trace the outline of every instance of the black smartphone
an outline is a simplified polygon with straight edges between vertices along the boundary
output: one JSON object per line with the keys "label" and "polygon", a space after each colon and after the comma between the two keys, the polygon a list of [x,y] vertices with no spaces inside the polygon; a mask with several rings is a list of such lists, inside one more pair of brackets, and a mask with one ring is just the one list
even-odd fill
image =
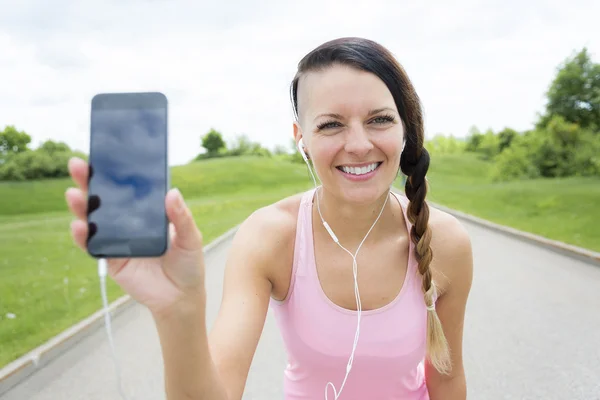
{"label": "black smartphone", "polygon": [[96,258],[137,257],[155,257],[163,255],[168,248],[169,236],[169,226],[164,200],[170,184],[168,161],[168,104],[166,96],[161,93],[107,93],[94,96],[91,103],[91,114],[87,216],[89,230],[87,242],[88,253]]}

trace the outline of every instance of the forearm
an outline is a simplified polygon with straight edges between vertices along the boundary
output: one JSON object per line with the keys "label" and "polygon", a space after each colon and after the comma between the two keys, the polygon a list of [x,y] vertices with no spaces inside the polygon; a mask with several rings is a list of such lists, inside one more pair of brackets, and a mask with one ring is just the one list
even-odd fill
{"label": "forearm", "polygon": [[226,389],[223,385],[210,354],[206,324],[205,305],[205,296],[201,296],[194,304],[187,304],[176,312],[161,316],[153,315],[156,324],[162,350],[164,366],[166,399],[171,400],[228,400]]}

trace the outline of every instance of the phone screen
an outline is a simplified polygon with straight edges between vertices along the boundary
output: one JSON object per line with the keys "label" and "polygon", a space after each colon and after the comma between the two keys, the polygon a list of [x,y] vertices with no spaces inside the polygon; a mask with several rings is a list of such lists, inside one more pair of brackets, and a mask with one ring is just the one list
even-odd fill
{"label": "phone screen", "polygon": [[167,154],[167,108],[166,99],[162,94],[141,93],[137,94],[108,94],[96,96],[92,102],[90,146],[90,170],[88,204],[88,252],[97,257],[148,257],[162,255],[167,248],[168,226],[165,205],[165,197],[169,184]]}

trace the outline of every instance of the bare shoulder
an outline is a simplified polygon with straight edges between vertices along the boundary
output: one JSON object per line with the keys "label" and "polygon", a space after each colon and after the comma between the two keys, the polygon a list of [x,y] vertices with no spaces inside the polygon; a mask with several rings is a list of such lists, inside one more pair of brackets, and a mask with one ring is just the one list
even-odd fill
{"label": "bare shoulder", "polygon": [[470,286],[472,275],[473,264],[471,239],[464,225],[454,216],[446,212],[430,206],[430,210],[429,225],[432,231],[431,247],[433,252],[433,259],[431,267],[435,270],[434,274],[438,275],[437,281],[441,288],[442,292],[447,290],[450,286],[453,287],[460,285]]}
{"label": "bare shoulder", "polygon": [[295,238],[297,217],[302,194],[296,194],[255,210],[240,226],[235,236],[232,251],[236,252],[241,251],[254,259],[253,265],[260,266],[268,278],[272,281],[274,270],[279,270],[278,266],[289,259],[291,266],[291,260]]}

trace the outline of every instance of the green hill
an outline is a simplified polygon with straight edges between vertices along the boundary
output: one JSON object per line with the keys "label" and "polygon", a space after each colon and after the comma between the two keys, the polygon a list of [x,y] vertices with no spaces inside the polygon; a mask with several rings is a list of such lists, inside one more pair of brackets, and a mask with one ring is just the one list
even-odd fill
{"label": "green hill", "polygon": [[600,227],[596,221],[600,221],[600,179],[575,177],[569,178],[539,179],[493,183],[487,177],[492,164],[477,159],[473,154],[465,153],[458,155],[446,155],[433,157],[429,180],[430,186],[429,199],[435,202],[500,224],[593,250],[600,251]]}

